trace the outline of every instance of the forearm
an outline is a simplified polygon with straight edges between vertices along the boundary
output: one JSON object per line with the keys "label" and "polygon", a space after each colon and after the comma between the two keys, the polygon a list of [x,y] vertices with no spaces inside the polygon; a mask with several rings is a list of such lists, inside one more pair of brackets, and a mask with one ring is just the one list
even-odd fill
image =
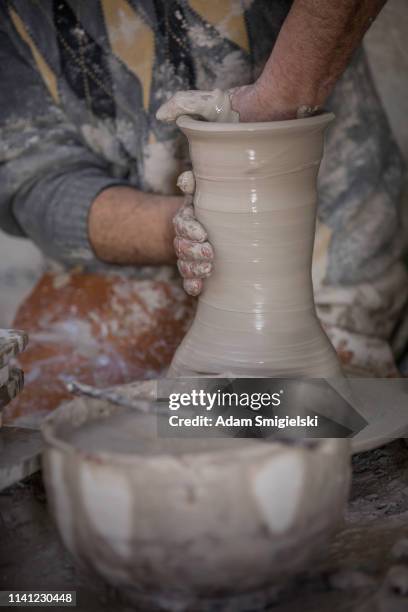
{"label": "forearm", "polygon": [[299,108],[306,107],[314,108],[323,106],[332,89],[349,62],[352,55],[361,42],[366,31],[385,3],[385,0],[338,0],[331,2],[324,0],[295,0],[279,34],[271,55],[255,85],[250,101],[238,91],[232,98],[233,108],[239,112],[242,121],[255,120],[275,120],[297,117]]}
{"label": "forearm", "polygon": [[103,190],[95,199],[91,206],[88,225],[90,242],[97,257],[105,262],[126,265],[149,265],[173,263],[175,259],[173,244],[174,235],[172,219],[182,202],[182,197],[164,196],[144,193],[134,188],[123,186],[115,186]]}

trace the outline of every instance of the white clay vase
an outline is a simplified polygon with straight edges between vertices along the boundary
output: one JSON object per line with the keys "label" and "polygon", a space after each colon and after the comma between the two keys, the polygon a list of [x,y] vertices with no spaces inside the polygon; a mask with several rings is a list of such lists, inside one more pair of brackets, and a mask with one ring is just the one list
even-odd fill
{"label": "white clay vase", "polygon": [[199,298],[195,318],[174,357],[168,373],[168,377],[229,374],[272,377],[312,377],[321,378],[342,376],[336,354],[321,326],[315,311],[311,272],[316,217],[317,177],[323,150],[325,128],[335,117],[327,113],[311,118],[265,123],[228,124],[203,122],[186,116],[180,117],[177,123],[188,139],[196,186],[194,204],[196,216],[206,229],[215,254],[213,274],[204,283],[204,289]]}

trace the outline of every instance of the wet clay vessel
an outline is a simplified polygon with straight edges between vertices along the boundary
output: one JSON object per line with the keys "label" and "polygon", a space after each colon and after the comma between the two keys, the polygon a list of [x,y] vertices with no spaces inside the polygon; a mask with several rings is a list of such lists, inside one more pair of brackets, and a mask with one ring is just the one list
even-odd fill
{"label": "wet clay vessel", "polygon": [[266,123],[227,124],[204,122],[185,116],[179,118],[177,124],[188,138],[196,186],[194,202],[196,216],[206,229],[215,253],[214,270],[210,278],[206,279],[193,324],[176,352],[168,373],[169,377],[228,373],[252,376],[278,376],[334,377],[342,375],[337,357],[316,316],[311,277],[311,267],[316,217],[317,175],[322,155],[325,128],[334,117],[327,113],[312,118]]}
{"label": "wet clay vessel", "polygon": [[347,498],[350,476],[348,442],[341,439],[324,439],[317,441],[268,443],[252,439],[189,439],[158,437],[156,416],[149,413],[142,415],[103,401],[81,398],[63,405],[49,417],[43,427],[45,446],[43,467],[49,505],[65,545],[79,562],[132,599],[137,610],[171,610],[196,612],[200,610],[254,610],[265,604],[267,594],[309,563],[317,551],[323,550],[329,536],[341,521]]}

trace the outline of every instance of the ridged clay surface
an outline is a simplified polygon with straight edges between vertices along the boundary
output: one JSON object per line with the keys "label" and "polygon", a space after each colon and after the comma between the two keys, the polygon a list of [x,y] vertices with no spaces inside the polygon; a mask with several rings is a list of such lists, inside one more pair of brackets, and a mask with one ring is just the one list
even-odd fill
{"label": "ridged clay surface", "polygon": [[316,181],[323,150],[324,130],[334,115],[324,114],[310,118],[280,122],[248,124],[224,124],[199,121],[186,116],[180,117],[177,123],[188,139],[196,185],[194,204],[196,216],[206,229],[215,253],[214,270],[210,278],[206,279],[193,324],[177,351],[168,373],[169,377],[229,373],[243,376],[306,377],[336,377],[342,375],[336,355],[316,316],[311,276],[311,266],[316,216]]}

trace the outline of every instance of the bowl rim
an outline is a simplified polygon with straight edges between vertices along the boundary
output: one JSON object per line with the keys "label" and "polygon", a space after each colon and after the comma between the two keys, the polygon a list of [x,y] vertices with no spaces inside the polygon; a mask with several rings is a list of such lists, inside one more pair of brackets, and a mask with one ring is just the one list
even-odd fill
{"label": "bowl rim", "polygon": [[[233,459],[238,454],[242,454],[243,447],[246,439],[245,449],[252,454],[264,454],[270,457],[272,453],[279,451],[294,451],[304,453],[319,452],[324,453],[326,449],[330,450],[332,438],[309,439],[310,444],[304,444],[294,441],[288,442],[282,439],[276,440],[272,443],[262,439],[239,438],[243,442],[235,447],[203,450],[199,452],[184,452],[176,455],[171,453],[152,454],[122,453],[101,450],[95,451],[88,451],[78,448],[68,441],[63,439],[58,433],[57,428],[62,416],[67,415],[82,403],[87,403],[96,411],[100,406],[101,416],[103,412],[102,408],[117,407],[106,400],[78,397],[61,404],[58,408],[48,416],[42,425],[41,432],[45,445],[44,451],[51,450],[58,450],[81,458],[86,461],[101,463],[133,465],[140,462],[154,462],[165,459],[171,459],[175,460],[187,457],[201,459],[206,459],[227,454]],[[85,418],[83,424],[90,419]]]}

